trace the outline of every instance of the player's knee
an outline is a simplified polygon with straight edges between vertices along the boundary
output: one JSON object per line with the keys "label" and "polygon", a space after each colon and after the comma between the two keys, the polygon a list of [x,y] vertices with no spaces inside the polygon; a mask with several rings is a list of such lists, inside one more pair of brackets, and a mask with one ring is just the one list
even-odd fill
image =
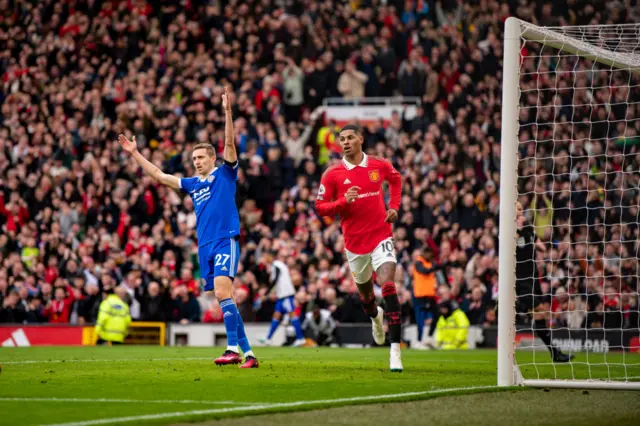
{"label": "player's knee", "polygon": [[278,320],[278,321],[282,319],[282,315],[281,313],[276,311],[273,315],[273,319]]}
{"label": "player's knee", "polygon": [[214,288],[215,295],[218,300],[223,300],[232,297],[233,291],[233,283],[229,277],[216,277],[214,281],[215,281],[215,290]]}
{"label": "player's knee", "polygon": [[370,270],[366,270],[359,273],[354,274],[354,280],[358,286],[361,286],[368,283],[372,280],[372,271]]}
{"label": "player's knee", "polygon": [[395,276],[396,263],[390,262],[386,262],[377,269],[376,273],[380,282],[385,283],[383,282],[393,281]]}

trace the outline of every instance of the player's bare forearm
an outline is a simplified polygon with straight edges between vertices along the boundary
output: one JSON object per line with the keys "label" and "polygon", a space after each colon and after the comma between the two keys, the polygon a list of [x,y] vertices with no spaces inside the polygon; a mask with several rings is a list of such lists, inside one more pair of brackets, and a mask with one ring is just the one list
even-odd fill
{"label": "player's bare forearm", "polygon": [[237,155],[235,141],[235,136],[232,113],[230,109],[225,112],[225,135],[224,156],[224,160],[231,163],[235,163],[237,160]]}
{"label": "player's bare forearm", "polygon": [[179,189],[179,179],[174,176],[166,174],[163,172],[156,166],[144,157],[140,152],[136,150],[132,153],[133,157],[136,161],[146,173],[158,182],[169,187],[173,189]]}
{"label": "player's bare forearm", "polygon": [[162,184],[177,190],[180,182],[178,178],[164,173],[149,161],[138,151],[136,143],[135,136],[130,141],[125,135],[120,134],[118,138],[118,142],[124,151],[130,154],[143,169],[145,172],[157,181]]}
{"label": "player's bare forearm", "polygon": [[229,87],[225,86],[224,93],[222,101],[225,114],[225,142],[223,156],[225,161],[232,163],[236,163],[237,159],[237,155],[235,143],[235,135],[233,121],[231,102],[229,91]]}

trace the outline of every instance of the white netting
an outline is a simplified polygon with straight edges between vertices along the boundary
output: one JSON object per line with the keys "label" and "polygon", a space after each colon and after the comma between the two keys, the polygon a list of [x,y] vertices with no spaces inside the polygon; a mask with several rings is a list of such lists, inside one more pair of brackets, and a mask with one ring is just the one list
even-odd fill
{"label": "white netting", "polygon": [[[640,263],[639,221],[640,217],[640,71],[640,25],[629,25],[541,28],[522,23],[521,54],[519,84],[518,200],[539,241],[536,250],[525,250],[534,243],[520,239],[517,245],[517,305],[520,309],[516,319],[518,333],[516,359],[525,379],[550,379],[636,381],[640,379],[640,352],[638,302]],[[522,312],[542,302],[542,312],[537,315],[551,331],[552,342],[565,353],[576,355],[569,364],[553,363],[546,348],[536,334],[531,316]],[[528,266],[533,267],[532,277],[521,276]],[[522,257],[531,252],[532,260]]]}

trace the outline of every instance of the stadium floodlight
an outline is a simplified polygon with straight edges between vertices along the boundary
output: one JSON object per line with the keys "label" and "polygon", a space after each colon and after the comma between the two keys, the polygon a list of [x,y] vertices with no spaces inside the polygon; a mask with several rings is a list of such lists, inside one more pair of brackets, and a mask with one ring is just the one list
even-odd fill
{"label": "stadium floodlight", "polygon": [[[498,336],[498,386],[514,386],[626,389],[640,389],[640,354],[632,352],[639,346],[638,303],[639,267],[638,208],[640,197],[640,173],[637,169],[640,145],[640,24],[540,27],[512,17],[507,19],[504,38],[500,191]],[[533,298],[534,294],[524,294],[518,286],[516,251],[525,244],[536,244],[534,279],[539,280],[541,293],[533,304],[544,308],[535,314],[540,321],[544,319],[552,344],[575,358],[565,363],[555,363],[535,335],[533,315],[522,312],[524,298]],[[535,231],[538,241],[533,243],[518,237],[517,212],[520,208]]]}

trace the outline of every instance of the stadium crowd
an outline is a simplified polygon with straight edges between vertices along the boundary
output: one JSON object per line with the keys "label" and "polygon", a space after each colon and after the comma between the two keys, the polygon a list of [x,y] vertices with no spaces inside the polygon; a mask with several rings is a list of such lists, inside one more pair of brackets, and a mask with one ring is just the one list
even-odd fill
{"label": "stadium crowd", "polygon": [[[415,322],[411,300],[416,261],[426,246],[439,268],[434,277],[475,325],[494,325],[498,282],[497,248],[500,172],[502,37],[505,18],[514,16],[543,25],[630,22],[631,2],[566,0],[549,2],[477,0],[441,1],[188,0],[34,1],[0,0],[0,303],[0,322],[94,323],[104,293],[118,284],[127,287],[133,320],[189,322],[223,322],[219,304],[201,294],[192,200],[157,184],[118,149],[117,134],[134,135],[141,152],[167,173],[191,176],[190,146],[207,140],[220,150],[223,144],[222,83],[234,90],[234,114],[240,165],[237,200],[243,226],[240,269],[235,282],[235,298],[244,321],[269,321],[275,296],[267,293],[268,277],[261,256],[273,248],[290,267],[300,311],[307,311],[319,300],[338,322],[368,322],[346,263],[338,222],[316,215],[314,201],[322,171],[340,157],[336,124],[324,119],[323,98],[403,95],[422,99],[417,116],[408,120],[400,109],[389,124],[365,128],[366,152],[389,159],[404,177],[402,203],[394,233],[399,266],[396,280],[405,324]],[[544,291],[552,295],[553,322],[558,327],[638,327],[639,125],[638,78],[614,72],[615,90],[608,87],[610,72],[578,75],[577,79],[592,92],[561,80],[561,91],[546,77],[524,79],[525,87],[541,89],[522,96],[520,147],[520,198],[546,250],[538,250],[538,270]],[[572,69],[573,63],[523,61],[523,71]],[[574,124],[596,116],[600,121],[584,128]],[[545,143],[551,137],[573,141]]]}

